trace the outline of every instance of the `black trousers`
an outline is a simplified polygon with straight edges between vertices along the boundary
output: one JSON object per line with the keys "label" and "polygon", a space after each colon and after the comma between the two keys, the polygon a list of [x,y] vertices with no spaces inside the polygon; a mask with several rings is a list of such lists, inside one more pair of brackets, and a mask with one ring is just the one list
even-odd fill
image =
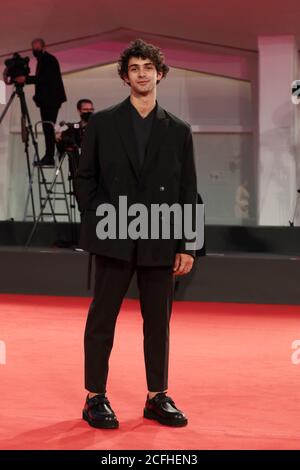
{"label": "black trousers", "polygon": [[173,266],[136,266],[136,251],[131,262],[119,260],[108,257],[96,255],[95,260],[96,265],[94,295],[89,309],[84,336],[85,362],[85,387],[88,391],[96,393],[106,392],[106,386],[109,367],[109,359],[113,344],[116,321],[122,302],[130,283],[133,274],[136,269],[140,300],[140,306],[143,319],[144,352],[147,386],[149,391],[160,391],[168,389],[169,341],[169,329],[174,293],[174,285]]}
{"label": "black trousers", "polygon": [[[55,148],[55,135],[53,126],[50,124],[43,124],[43,129],[45,140],[45,144],[46,150],[45,155],[50,158],[54,158]],[[59,110],[60,107],[54,106],[45,105],[41,105],[40,108],[41,119],[44,121],[52,121],[55,125]]]}

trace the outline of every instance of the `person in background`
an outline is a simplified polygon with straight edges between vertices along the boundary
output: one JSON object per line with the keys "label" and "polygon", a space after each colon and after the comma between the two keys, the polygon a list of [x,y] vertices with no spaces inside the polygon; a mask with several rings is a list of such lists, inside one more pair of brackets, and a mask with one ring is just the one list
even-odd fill
{"label": "person in background", "polygon": [[36,73],[27,77],[18,77],[18,83],[35,84],[35,93],[33,99],[37,107],[39,108],[42,121],[49,121],[54,124],[47,123],[43,124],[43,129],[45,140],[45,155],[41,160],[34,163],[38,166],[54,166],[55,140],[55,134],[53,125],[56,123],[58,113],[62,103],[67,100],[60,69],[59,63],[55,56],[49,53],[45,49],[46,44],[43,38],[37,38],[32,41],[32,52],[37,61]]}

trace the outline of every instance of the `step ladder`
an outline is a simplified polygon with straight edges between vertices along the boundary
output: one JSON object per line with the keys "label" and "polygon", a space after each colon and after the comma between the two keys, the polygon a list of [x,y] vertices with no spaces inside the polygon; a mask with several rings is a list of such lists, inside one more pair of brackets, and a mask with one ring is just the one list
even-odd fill
{"label": "step ladder", "polygon": [[[49,221],[55,222],[64,221],[72,222],[71,207],[73,205],[71,200],[73,191],[71,187],[70,180],[67,188],[65,171],[67,170],[63,167],[64,157],[60,161],[57,155],[55,161],[55,166],[43,166],[41,167],[32,165],[31,177],[26,200],[23,221],[32,220],[36,223],[37,217],[38,217],[40,222]],[[33,201],[38,204],[38,215],[36,210],[29,210],[30,194],[31,187],[33,190],[33,194],[38,196],[37,200]],[[37,192],[35,190],[37,185]]]}

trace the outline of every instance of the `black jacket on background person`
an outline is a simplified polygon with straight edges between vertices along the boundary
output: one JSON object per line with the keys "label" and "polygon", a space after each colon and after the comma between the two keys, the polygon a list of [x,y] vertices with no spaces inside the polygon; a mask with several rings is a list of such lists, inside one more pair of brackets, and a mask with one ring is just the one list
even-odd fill
{"label": "black jacket on background person", "polygon": [[136,203],[143,203],[150,210],[151,204],[176,203],[197,205],[197,187],[191,126],[164,109],[157,104],[156,112],[143,165],[140,170],[137,147],[130,112],[130,97],[127,97],[124,101],[94,114],[90,119],[84,136],[80,161],[75,184],[82,217],[80,247],[91,253],[103,255],[123,260],[130,260],[137,242],[137,264],[147,266],[168,266],[173,265],[176,253],[186,253],[195,256],[195,250],[187,250],[185,246],[186,239],[151,239],[149,230],[149,239],[132,240],[128,237],[124,239],[98,239],[96,232],[96,225],[102,217],[96,216],[96,209],[100,203],[110,203],[115,207],[118,221],[119,196],[127,195],[127,206]]}
{"label": "black jacket on background person", "polygon": [[61,74],[59,63],[56,57],[46,51],[45,50],[37,62],[36,75],[27,77],[26,83],[31,84],[35,84],[35,94],[33,98],[38,107],[45,106],[55,107],[59,108],[62,103],[66,101],[66,96]]}
{"label": "black jacket on background person", "polygon": [[[49,121],[55,124],[57,119],[58,113],[62,103],[66,101],[66,96],[62,79],[59,63],[56,57],[44,50],[40,58],[38,58],[35,76],[28,76],[26,82],[29,84],[35,84],[35,93],[33,99],[40,110],[41,118],[42,121]],[[43,130],[45,138],[45,156],[40,163],[54,165],[55,139],[54,129],[52,125],[48,123],[43,123]]]}

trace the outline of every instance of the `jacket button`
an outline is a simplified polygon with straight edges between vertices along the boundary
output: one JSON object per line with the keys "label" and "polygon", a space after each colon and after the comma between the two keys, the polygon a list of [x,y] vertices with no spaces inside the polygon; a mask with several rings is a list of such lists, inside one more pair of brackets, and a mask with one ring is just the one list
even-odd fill
{"label": "jacket button", "polygon": [[159,189],[161,190],[159,191],[164,191],[165,189],[164,185],[163,187],[162,185]]}

